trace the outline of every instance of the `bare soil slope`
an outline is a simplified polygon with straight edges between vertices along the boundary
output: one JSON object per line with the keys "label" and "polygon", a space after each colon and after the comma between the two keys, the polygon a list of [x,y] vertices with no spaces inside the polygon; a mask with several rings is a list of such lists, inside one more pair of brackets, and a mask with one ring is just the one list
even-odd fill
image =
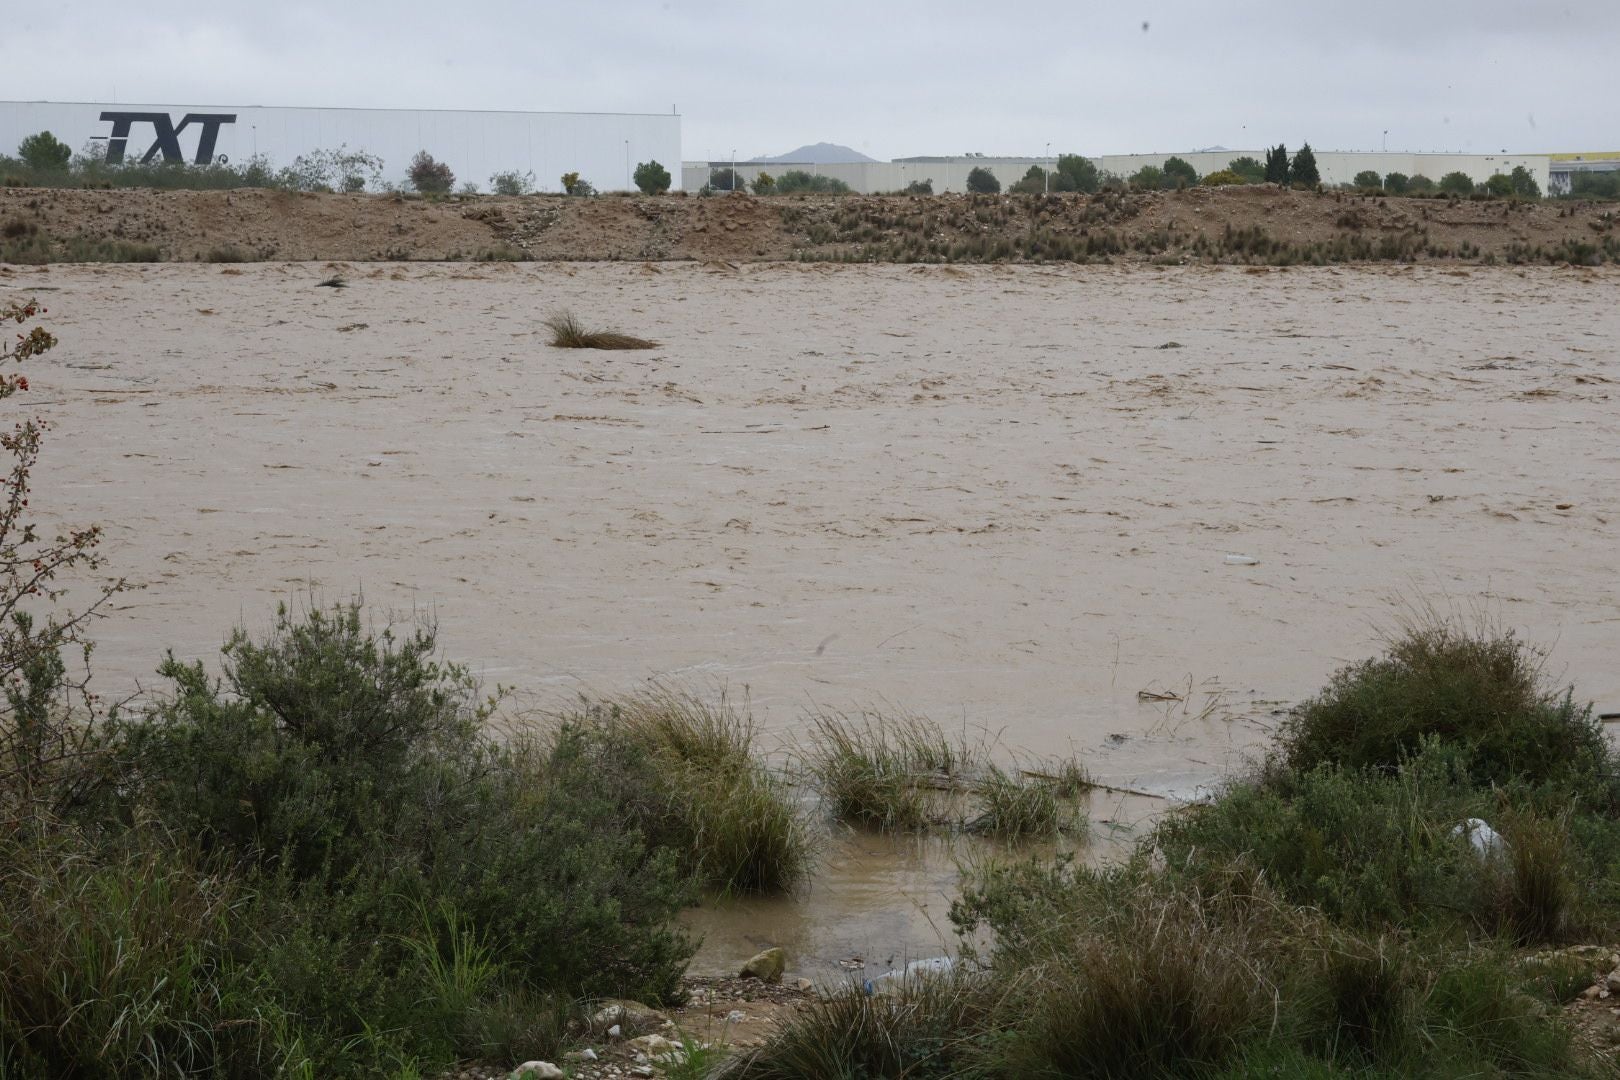
{"label": "bare soil slope", "polygon": [[[1602,204],[1415,199],[1308,193],[1258,186],[1165,193],[1084,196],[786,197],[455,197],[436,201],[397,195],[315,195],[262,190],[199,191],[0,189],[0,261],[95,259],[97,243],[148,244],[167,261],[448,260],[823,260],[892,262],[1105,261],[1205,261],[1275,264],[1447,260],[1593,264],[1620,260],[1615,210]],[[22,241],[48,237],[47,256]]]}

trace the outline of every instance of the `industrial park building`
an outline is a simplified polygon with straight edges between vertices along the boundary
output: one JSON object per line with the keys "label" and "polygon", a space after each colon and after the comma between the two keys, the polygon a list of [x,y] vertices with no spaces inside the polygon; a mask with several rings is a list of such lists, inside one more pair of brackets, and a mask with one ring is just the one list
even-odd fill
{"label": "industrial park building", "polygon": [[[754,163],[738,161],[736,167],[739,183],[750,183],[761,171],[776,176],[793,169],[838,179],[858,193],[901,191],[913,182],[930,181],[934,193],[965,192],[968,172],[982,167],[994,174],[1004,190],[1024,177],[1031,166],[1054,168],[1055,158],[1031,157],[990,157],[971,155],[946,157],[914,157],[885,162],[834,164]],[[1458,170],[1480,184],[1496,173],[1510,174],[1517,165],[1526,168],[1545,194],[1549,189],[1549,154],[1467,154],[1317,151],[1315,155],[1322,181],[1328,185],[1349,184],[1357,174],[1369,170],[1383,176],[1396,171],[1411,176],[1422,175],[1436,181],[1447,174]],[[1264,162],[1265,149],[1135,155],[1107,155],[1090,159],[1102,172],[1127,177],[1146,166],[1162,167],[1171,155],[1187,160],[1201,176],[1226,168],[1231,160],[1246,156]],[[729,161],[683,163],[682,187],[693,192],[702,188],[715,171],[732,167]]]}
{"label": "industrial park building", "polygon": [[0,102],[0,153],[14,154],[21,139],[44,130],[75,149],[112,161],[173,161],[194,164],[240,164],[261,155],[276,169],[314,151],[364,151],[383,159],[383,181],[404,187],[411,158],[423,149],[451,168],[458,179],[487,189],[491,175],[503,172],[532,173],[538,190],[559,191],[562,174],[575,171],[599,190],[631,190],[634,165],[655,160],[668,166],[677,187],[680,182],[680,117],[675,114],[647,114],[323,108],[165,104]]}

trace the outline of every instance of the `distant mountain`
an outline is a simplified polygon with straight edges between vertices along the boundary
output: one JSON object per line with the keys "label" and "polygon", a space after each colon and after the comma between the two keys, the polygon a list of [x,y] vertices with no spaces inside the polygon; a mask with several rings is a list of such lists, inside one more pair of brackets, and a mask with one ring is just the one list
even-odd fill
{"label": "distant mountain", "polygon": [[811,163],[815,164],[870,163],[876,160],[853,149],[842,145],[821,142],[811,145],[805,145],[781,155],[758,157],[749,160],[755,163]]}

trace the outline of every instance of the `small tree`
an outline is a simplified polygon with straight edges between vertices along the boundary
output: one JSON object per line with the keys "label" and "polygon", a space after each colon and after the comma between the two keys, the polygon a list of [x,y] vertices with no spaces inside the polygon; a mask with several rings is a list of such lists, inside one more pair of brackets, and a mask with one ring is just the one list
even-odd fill
{"label": "small tree", "polygon": [[993,172],[983,166],[975,166],[968,174],[966,180],[966,187],[969,192],[981,194],[998,194],[1001,190],[1001,184]]}
{"label": "small tree", "polygon": [[932,196],[934,192],[931,178],[920,180],[912,181],[905,186],[904,193],[908,195],[921,196]]}
{"label": "small tree", "polygon": [[1247,184],[1258,184],[1267,181],[1266,166],[1251,156],[1242,156],[1229,162],[1227,169],[1241,178],[1241,182]]}
{"label": "small tree", "polygon": [[772,193],[776,184],[775,178],[768,173],[761,171],[750,184],[751,191],[756,195],[768,195]]}
{"label": "small tree", "polygon": [[666,193],[672,185],[672,179],[668,170],[655,160],[637,164],[633,176],[634,182],[638,189],[646,194],[653,195]]}
{"label": "small tree", "polygon": [[774,186],[776,194],[781,195],[805,193],[826,194],[847,194],[852,191],[846,183],[833,177],[809,173],[802,170],[788,170],[779,177]]}
{"label": "small tree", "polygon": [[1411,193],[1427,193],[1433,191],[1435,187],[1435,182],[1423,174],[1417,174],[1410,177],[1407,183],[1407,191]]}
{"label": "small tree", "polygon": [[1290,161],[1285,144],[1280,144],[1268,151],[1264,172],[1264,182],[1287,186],[1291,181],[1291,170]]}
{"label": "small tree", "polygon": [[407,175],[412,185],[417,191],[427,194],[446,194],[455,186],[455,176],[447,163],[439,162],[426,150],[421,150],[413,157]]}
{"label": "small tree", "polygon": [[1313,188],[1320,184],[1321,180],[1314,153],[1307,141],[1294,157],[1290,167],[1291,180],[1293,184]]}
{"label": "small tree", "polygon": [[1354,187],[1365,190],[1382,190],[1383,186],[1382,180],[1377,172],[1372,170],[1363,170],[1355,175],[1352,182]]}
{"label": "small tree", "polygon": [[1474,182],[1466,173],[1459,171],[1454,171],[1444,175],[1439,182],[1439,189],[1442,193],[1456,195],[1468,195],[1474,192]]}
{"label": "small tree", "polygon": [[520,196],[530,194],[534,189],[534,174],[530,171],[521,173],[511,170],[494,174],[488,179],[493,194],[507,196]]}
{"label": "small tree", "polygon": [[48,130],[25,137],[18,146],[18,156],[30,168],[44,172],[58,172],[66,170],[72,157],[71,148],[59,140]]}
{"label": "small tree", "polygon": [[1047,172],[1038,165],[1031,165],[1023,177],[1008,188],[1010,193],[1031,194],[1039,194],[1048,190]]}
{"label": "small tree", "polygon": [[1140,191],[1157,190],[1163,186],[1163,173],[1161,169],[1155,166],[1144,166],[1129,178],[1128,183],[1132,189]]}
{"label": "small tree", "polygon": [[1509,177],[1513,195],[1523,198],[1539,198],[1541,194],[1540,186],[1527,168],[1522,165],[1514,167]]}
{"label": "small tree", "polygon": [[1081,155],[1073,154],[1060,154],[1057,160],[1056,175],[1053,181],[1066,180],[1073,184],[1072,188],[1065,186],[1060,190],[1071,190],[1088,193],[1094,193],[1100,188],[1101,178],[1097,166],[1089,159]]}
{"label": "small tree", "polygon": [[1162,174],[1161,183],[1167,189],[1185,188],[1197,185],[1199,178],[1196,168],[1184,159],[1177,156],[1172,156],[1166,160],[1161,169]]}
{"label": "small tree", "polygon": [[724,191],[729,192],[738,190],[739,186],[738,175],[729,167],[717,169],[711,169],[708,187],[715,191]]}
{"label": "small tree", "polygon": [[1487,179],[1484,185],[1484,189],[1487,194],[1497,197],[1506,197],[1513,195],[1513,186],[1512,181],[1508,175],[1500,173],[1495,173]]}
{"label": "small tree", "polygon": [[1396,195],[1405,194],[1409,187],[1409,179],[1405,174],[1398,172],[1391,172],[1383,177],[1383,187],[1386,192]]}

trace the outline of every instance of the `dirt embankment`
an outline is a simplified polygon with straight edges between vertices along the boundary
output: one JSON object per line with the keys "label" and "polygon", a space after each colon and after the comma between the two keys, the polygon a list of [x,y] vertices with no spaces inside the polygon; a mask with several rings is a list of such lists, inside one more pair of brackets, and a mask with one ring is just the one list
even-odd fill
{"label": "dirt embankment", "polygon": [[397,195],[321,195],[262,190],[200,191],[0,189],[0,262],[110,261],[122,258],[176,261],[441,260],[504,259],[575,260],[824,260],[868,262],[1129,261],[1287,264],[1367,261],[1566,262],[1585,264],[1620,261],[1619,213],[1612,204],[1419,199],[1307,193],[1255,186],[1167,193],[1027,196],[664,197],[455,197],[436,201]]}

